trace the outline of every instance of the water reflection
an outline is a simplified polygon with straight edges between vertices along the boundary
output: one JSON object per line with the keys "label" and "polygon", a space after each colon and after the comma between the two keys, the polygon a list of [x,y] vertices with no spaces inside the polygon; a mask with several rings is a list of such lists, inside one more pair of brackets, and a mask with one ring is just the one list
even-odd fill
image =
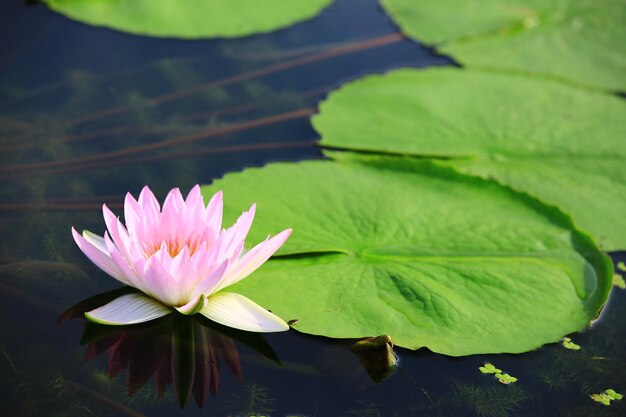
{"label": "water reflection", "polygon": [[[241,331],[218,325],[201,316],[188,316],[173,314],[158,320],[141,325],[123,326],[108,326],[87,322],[80,343],[87,344],[85,359],[90,360],[105,355],[108,359],[108,373],[112,379],[125,370],[128,393],[131,397],[152,378],[160,399],[172,385],[180,407],[184,407],[190,396],[194,398],[198,406],[202,407],[209,394],[217,395],[219,384],[220,363],[225,362],[230,372],[242,383],[243,377],[238,349],[235,342],[243,343],[275,363],[280,364],[275,352],[260,334]],[[59,322],[82,317],[85,312],[132,290],[123,288],[86,299],[70,308],[61,315]]]}

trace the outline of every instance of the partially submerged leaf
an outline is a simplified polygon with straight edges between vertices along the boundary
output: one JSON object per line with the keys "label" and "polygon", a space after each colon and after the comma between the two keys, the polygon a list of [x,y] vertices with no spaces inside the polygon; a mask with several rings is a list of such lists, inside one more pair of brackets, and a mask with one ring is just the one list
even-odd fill
{"label": "partially submerged leaf", "polygon": [[577,344],[572,341],[571,338],[567,337],[564,337],[562,341],[562,345],[567,349],[574,350],[580,350],[581,346]]}
{"label": "partially submerged leaf", "polygon": [[50,8],[71,18],[92,25],[106,27],[135,34],[163,37],[186,38],[237,37],[273,31],[314,16],[333,1],[331,0],[311,0],[295,2],[288,0],[199,0],[192,1],[164,0],[43,0]]}
{"label": "partially submerged leaf", "polygon": [[600,394],[591,394],[590,397],[593,400],[607,406],[610,405],[611,399],[609,396],[603,393],[598,393]]}
{"label": "partially submerged leaf", "polygon": [[572,214],[577,224],[593,233],[605,250],[626,249],[626,199],[620,197],[626,194],[626,150],[623,139],[626,128],[626,102],[620,98],[570,87],[552,81],[472,70],[442,69],[425,70],[403,69],[380,76],[370,76],[345,85],[320,105],[320,114],[313,118],[313,124],[322,136],[321,144],[336,148],[441,158],[440,162],[464,173],[492,179],[521,191],[529,193]]}
{"label": "partially submerged leaf", "polygon": [[622,276],[623,275],[618,274],[614,274],[613,276],[613,280],[612,281],[614,286],[621,289],[626,289],[626,282]]}
{"label": "partially submerged leaf", "polygon": [[405,0],[380,0],[383,6],[405,34],[419,41],[438,45],[440,51],[451,55],[459,62],[465,65],[507,69],[535,73],[564,78],[581,84],[621,91],[626,90],[626,59],[623,53],[623,46],[626,42],[626,3],[621,0],[564,0],[556,1],[534,0],[451,0],[424,1]]}
{"label": "partially submerged leaf", "polygon": [[380,336],[365,338],[355,343],[351,348],[351,352],[358,356],[360,363],[368,373],[373,381],[378,383],[389,378],[397,369],[398,358],[393,349],[394,344],[391,338],[385,334]]}
{"label": "partially submerged leaf", "polygon": [[400,346],[415,349],[426,346],[434,351],[457,356],[477,353],[524,352],[586,327],[604,303],[611,285],[611,264],[586,235],[576,230],[565,215],[530,198],[487,181],[461,175],[429,163],[391,158],[359,163],[341,163],[321,161],[274,165],[230,175],[203,190],[205,196],[223,188],[226,195],[225,219],[235,218],[243,207],[255,201],[259,208],[250,236],[254,240],[271,231],[293,226],[294,234],[280,250],[279,255],[258,270],[252,277],[234,286],[232,290],[250,296],[284,319],[298,317],[298,331],[338,338],[357,338],[386,333]]}

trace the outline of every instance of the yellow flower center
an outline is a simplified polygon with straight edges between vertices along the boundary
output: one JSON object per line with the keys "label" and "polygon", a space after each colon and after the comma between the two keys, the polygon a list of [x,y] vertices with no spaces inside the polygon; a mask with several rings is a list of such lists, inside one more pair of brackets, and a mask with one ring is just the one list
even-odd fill
{"label": "yellow flower center", "polygon": [[[166,245],[167,250],[169,254],[172,258],[176,257],[183,249],[186,245],[189,249],[189,253],[191,257],[199,249],[201,241],[195,240],[191,241],[186,241],[182,242],[178,241],[164,241]],[[146,245],[145,250],[146,258],[153,256],[156,252],[160,250],[162,246],[162,243],[152,243]]]}

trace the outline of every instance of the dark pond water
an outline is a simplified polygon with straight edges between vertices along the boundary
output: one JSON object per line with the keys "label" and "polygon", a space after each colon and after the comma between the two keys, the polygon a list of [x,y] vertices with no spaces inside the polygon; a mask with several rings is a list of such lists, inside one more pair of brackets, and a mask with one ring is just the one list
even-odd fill
{"label": "dark pond water", "polygon": [[[217,328],[206,320],[167,319],[135,328],[109,329],[87,324],[81,319],[56,322],[64,310],[85,298],[117,288],[117,283],[91,265],[73,243],[69,231],[72,225],[96,231],[103,230],[100,207],[104,201],[117,211],[127,190],[135,194],[148,183],[160,198],[173,186],[188,189],[196,183],[207,183],[225,173],[278,160],[294,161],[321,157],[308,117],[327,92],[349,79],[402,66],[453,65],[451,60],[415,43],[403,40],[374,0],[339,0],[318,18],[269,35],[226,41],[180,41],[143,38],[75,23],[48,11],[42,4],[4,0],[0,6],[0,130],[2,161],[0,279],[0,416],[252,416],[624,416],[626,399],[607,407],[592,401],[588,395],[610,388],[626,392],[626,291],[614,291],[601,319],[587,332],[571,336],[583,348],[575,352],[554,344],[528,354],[450,358],[424,351],[396,350],[400,366],[389,376],[375,360],[350,352],[353,341],[335,341],[291,332],[260,336]],[[519,378],[515,384],[504,385],[477,370],[486,361]],[[614,255],[615,260],[626,260],[625,253]],[[184,408],[178,404],[190,394]]]}

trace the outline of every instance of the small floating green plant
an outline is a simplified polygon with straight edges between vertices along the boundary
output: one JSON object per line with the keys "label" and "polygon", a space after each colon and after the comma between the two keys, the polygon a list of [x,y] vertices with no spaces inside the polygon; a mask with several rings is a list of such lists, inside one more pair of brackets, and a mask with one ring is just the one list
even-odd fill
{"label": "small floating green plant", "polygon": [[[613,275],[613,279],[612,280],[613,286],[617,287],[621,289],[626,289],[626,282],[621,274],[617,273]],[[626,272],[626,264],[623,262],[618,262],[617,264],[617,268],[619,271]]]}
{"label": "small floating green plant", "polygon": [[624,396],[612,389],[608,389],[603,392],[604,393],[592,394],[590,396],[591,399],[604,405],[609,406],[612,400],[621,400]]}
{"label": "small floating green plant", "polygon": [[502,371],[494,366],[493,364],[489,363],[485,363],[484,366],[479,367],[479,369],[482,373],[487,374],[500,374]]}
{"label": "small floating green plant", "polygon": [[566,349],[575,350],[579,350],[581,349],[580,345],[577,344],[573,342],[571,338],[567,337],[564,337],[562,340],[562,344]]}
{"label": "small floating green plant", "polygon": [[504,373],[505,374],[495,374],[495,376],[498,380],[501,383],[506,385],[517,382],[517,378],[508,374]]}
{"label": "small floating green plant", "polygon": [[480,372],[484,374],[491,374],[501,383],[507,385],[513,383],[515,383],[518,379],[515,377],[503,372],[492,364],[490,363],[485,363],[484,366],[479,367]]}

